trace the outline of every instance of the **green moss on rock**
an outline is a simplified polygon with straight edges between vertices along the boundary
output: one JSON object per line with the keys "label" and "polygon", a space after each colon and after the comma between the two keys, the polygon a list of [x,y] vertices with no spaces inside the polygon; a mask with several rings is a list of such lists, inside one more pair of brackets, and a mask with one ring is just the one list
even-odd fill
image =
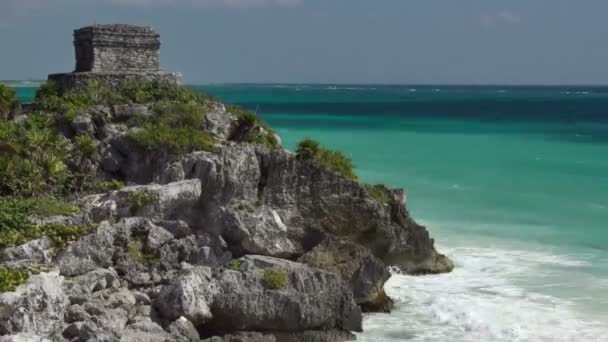
{"label": "green moss on rock", "polygon": [[129,193],[128,197],[128,201],[131,207],[131,212],[136,213],[139,209],[143,208],[157,200],[158,196],[152,193],[144,191],[140,191],[134,192]]}
{"label": "green moss on rock", "polygon": [[389,195],[385,186],[380,184],[375,185],[365,184],[364,186],[372,198],[373,198],[380,203],[386,205],[390,203],[390,199]]}
{"label": "green moss on rock", "polygon": [[126,185],[123,181],[115,179],[112,180],[99,182],[97,186],[97,187],[100,191],[105,192],[115,190],[119,190],[125,187]]}
{"label": "green moss on rock", "polygon": [[140,240],[136,239],[129,244],[128,249],[128,255],[132,260],[144,265],[151,266],[156,266],[160,264],[160,259],[153,254],[144,252],[144,243]]}
{"label": "green moss on rock", "polygon": [[276,269],[272,270],[265,270],[263,277],[263,283],[268,289],[272,290],[276,290],[284,288],[287,282],[287,274],[285,270],[281,269]]}

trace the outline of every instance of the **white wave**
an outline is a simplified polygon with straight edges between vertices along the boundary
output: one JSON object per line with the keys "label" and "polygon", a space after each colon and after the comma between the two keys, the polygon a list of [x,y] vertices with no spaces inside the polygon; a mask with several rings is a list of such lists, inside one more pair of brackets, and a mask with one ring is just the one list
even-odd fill
{"label": "white wave", "polygon": [[412,92],[417,92],[417,89],[415,88],[411,88],[407,91]]}
{"label": "white wave", "polygon": [[[542,281],[543,277],[550,277],[546,269],[553,265],[573,268],[587,265],[586,261],[562,255],[555,255],[543,252],[489,248],[462,247],[442,250],[452,256],[458,268],[449,274],[421,277],[394,275],[385,286],[388,295],[395,299],[396,307],[391,315],[375,314],[366,316],[364,322],[365,332],[358,335],[358,341],[422,341],[426,342],[441,341],[490,341],[494,342],[535,341],[559,342],[580,341],[590,342],[605,341],[608,334],[608,326],[599,318],[582,311],[572,300],[551,295],[549,289],[539,290],[532,286],[525,286],[528,279],[538,277],[546,287],[561,286],[548,280]],[[602,285],[597,281],[593,287]]]}

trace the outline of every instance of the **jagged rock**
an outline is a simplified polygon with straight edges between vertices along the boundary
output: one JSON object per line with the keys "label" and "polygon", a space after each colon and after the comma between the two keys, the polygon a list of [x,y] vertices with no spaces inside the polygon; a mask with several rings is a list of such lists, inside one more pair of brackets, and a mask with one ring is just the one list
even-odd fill
{"label": "jagged rock", "polygon": [[73,128],[76,135],[83,135],[94,136],[95,132],[95,126],[93,122],[92,117],[88,114],[78,114],[71,123],[72,128]]}
{"label": "jagged rock", "polygon": [[173,321],[183,316],[197,326],[200,326],[212,318],[212,314],[208,304],[208,300],[212,299],[215,291],[214,286],[210,284],[211,272],[210,268],[206,267],[192,267],[186,266],[181,272],[180,277],[170,284],[162,288],[154,305],[158,312],[169,321]]}
{"label": "jagged rock", "polygon": [[142,118],[146,118],[152,115],[150,108],[148,106],[140,104],[127,104],[123,105],[114,105],[112,108],[113,115],[112,119],[115,121],[124,122],[135,119]]}
{"label": "jagged rock", "polygon": [[146,243],[146,246],[151,250],[156,250],[162,247],[166,243],[174,239],[174,235],[165,229],[156,225],[153,225],[148,232]]}
{"label": "jagged rock", "polygon": [[171,337],[168,333],[164,331],[162,327],[156,323],[150,320],[142,320],[126,327],[124,333],[120,339],[120,342],[163,342],[170,341]]}
{"label": "jagged rock", "polygon": [[238,120],[234,115],[230,115],[226,112],[226,108],[222,103],[214,104],[210,111],[206,112],[205,115],[206,121],[205,119],[206,128],[221,140],[227,140],[233,133],[236,128]]}
{"label": "jagged rock", "polygon": [[42,336],[49,336],[59,328],[60,324],[63,320],[63,312],[69,303],[68,299],[62,287],[64,279],[58,272],[55,271],[31,276],[28,280],[27,283],[18,287],[15,292],[0,293],[0,334],[13,334],[24,333]]}
{"label": "jagged rock", "polygon": [[73,278],[68,281],[71,283],[72,293],[74,294],[78,293],[80,295],[89,295],[94,292],[101,291],[110,288],[116,288],[120,287],[119,277],[115,270],[109,269],[99,268],[85,274]]}
{"label": "jagged rock", "polygon": [[92,324],[88,322],[74,322],[67,326],[64,330],[62,334],[65,337],[69,339],[77,338],[81,341],[88,341],[92,339],[95,334],[96,327]]}
{"label": "jagged rock", "polygon": [[265,333],[249,332],[245,332],[234,334],[230,334],[219,337],[217,336],[203,340],[203,342],[343,342],[357,339],[354,335],[348,332],[337,330],[322,330],[318,331],[312,330],[295,333],[273,333],[269,332]]}
{"label": "jagged rock", "polygon": [[53,255],[51,240],[47,237],[42,237],[42,238],[30,241],[24,244],[14,247],[10,247],[0,250],[0,262],[5,263],[20,263],[25,265],[30,264],[45,264],[51,262]]}
{"label": "jagged rock", "polygon": [[200,337],[198,332],[193,324],[189,320],[184,317],[181,317],[175,321],[169,326],[168,331],[174,336],[178,339],[183,339],[190,342],[196,342],[200,341]]}
{"label": "jagged rock", "polygon": [[314,267],[339,274],[351,288],[356,302],[360,305],[364,311],[390,311],[393,303],[384,292],[383,285],[390,277],[390,273],[387,268],[379,259],[372,255],[369,249],[342,238],[329,237],[311,251],[303,255],[298,261]]}
{"label": "jagged rock", "polygon": [[[201,185],[198,179],[189,180],[163,185],[154,184],[126,187],[120,190],[103,194],[91,195],[83,198],[81,202],[85,212],[89,213],[93,220],[98,221],[113,218],[117,219],[125,217],[138,216],[145,217],[157,220],[172,220],[191,217],[191,211],[198,203],[201,193]],[[140,207],[129,197],[139,193],[144,193],[150,195]]]}
{"label": "jagged rock", "polygon": [[115,233],[113,227],[107,222],[102,222],[94,233],[86,236],[68,247],[58,256],[57,261],[62,275],[69,276],[74,276],[86,273],[100,267],[105,268],[112,266],[113,262],[112,257],[115,249],[114,244]]}
{"label": "jagged rock", "polygon": [[192,231],[187,223],[183,221],[179,220],[173,221],[161,220],[159,221],[155,221],[154,224],[159,226],[165,229],[175,236],[175,238],[179,239],[184,238],[192,234]]}
{"label": "jagged rock", "polygon": [[[341,279],[335,274],[311,268],[305,265],[285,260],[262,256],[246,256],[240,259],[241,264],[238,270],[226,270],[215,279],[220,292],[214,297],[211,307],[213,319],[205,326],[212,330],[225,331],[272,331],[293,332],[320,329],[341,329],[353,331],[361,331],[362,318],[360,309],[353,300],[351,292],[342,283]],[[286,281],[283,287],[274,289],[268,288],[263,279],[266,270],[279,270],[286,275]]]}
{"label": "jagged rock", "polygon": [[50,340],[43,337],[32,334],[15,334],[17,335],[12,335],[0,336],[0,342],[51,342]]}

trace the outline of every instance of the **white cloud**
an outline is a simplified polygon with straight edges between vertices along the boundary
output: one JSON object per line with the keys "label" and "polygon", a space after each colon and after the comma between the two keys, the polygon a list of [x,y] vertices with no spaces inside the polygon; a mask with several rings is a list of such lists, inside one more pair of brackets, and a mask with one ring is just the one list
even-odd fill
{"label": "white cloud", "polygon": [[514,25],[518,24],[522,21],[521,17],[517,14],[507,10],[505,10],[495,14],[485,14],[480,17],[480,23],[482,27],[488,29],[500,25]]}

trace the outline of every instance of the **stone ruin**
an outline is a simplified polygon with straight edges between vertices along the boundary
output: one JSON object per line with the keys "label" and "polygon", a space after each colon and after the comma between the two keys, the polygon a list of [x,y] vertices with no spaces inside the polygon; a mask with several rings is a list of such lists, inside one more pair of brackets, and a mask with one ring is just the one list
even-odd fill
{"label": "stone ruin", "polygon": [[85,27],[74,31],[74,42],[76,61],[76,66],[74,72],[49,75],[48,79],[56,82],[62,90],[76,88],[86,85],[89,80],[96,80],[105,82],[115,86],[126,80],[167,81],[182,85],[182,75],[178,73],[169,73],[161,70],[159,61],[160,35],[150,27],[145,27],[117,24],[119,25],[97,25]]}

